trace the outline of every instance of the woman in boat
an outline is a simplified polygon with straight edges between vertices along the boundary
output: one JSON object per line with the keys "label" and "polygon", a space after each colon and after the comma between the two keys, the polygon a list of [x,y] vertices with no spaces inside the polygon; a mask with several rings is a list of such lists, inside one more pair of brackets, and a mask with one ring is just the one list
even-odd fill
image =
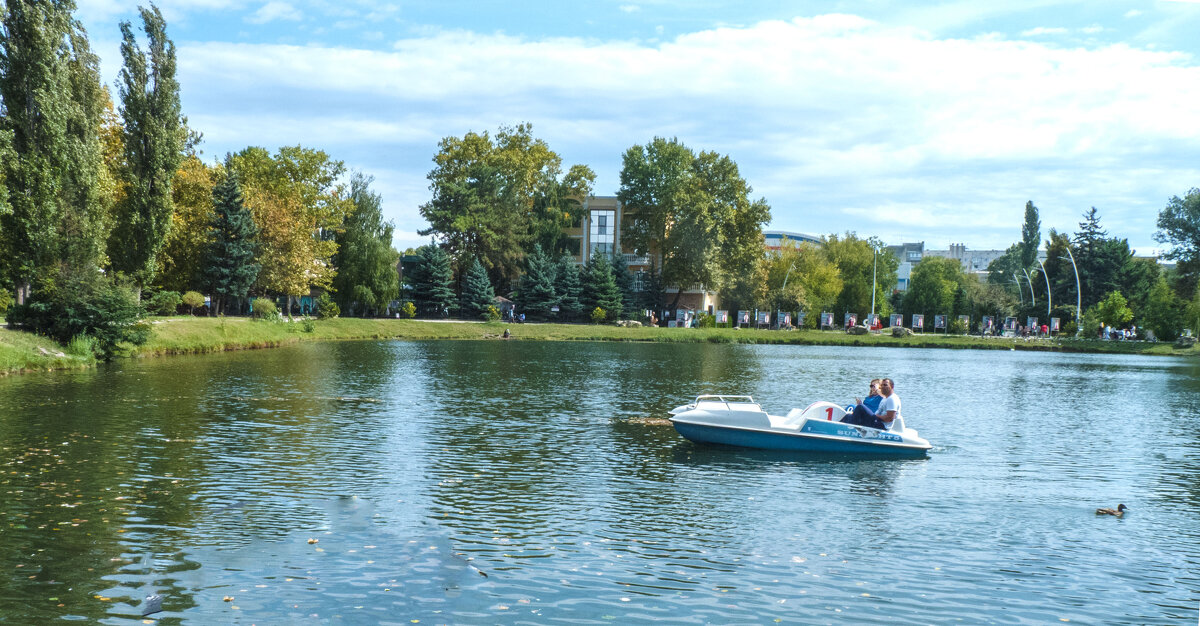
{"label": "woman in boat", "polygon": [[882,429],[885,425],[875,416],[883,399],[880,388],[882,380],[873,378],[870,382],[869,395],[864,399],[855,398],[855,406],[852,412],[843,417],[841,421],[845,423]]}

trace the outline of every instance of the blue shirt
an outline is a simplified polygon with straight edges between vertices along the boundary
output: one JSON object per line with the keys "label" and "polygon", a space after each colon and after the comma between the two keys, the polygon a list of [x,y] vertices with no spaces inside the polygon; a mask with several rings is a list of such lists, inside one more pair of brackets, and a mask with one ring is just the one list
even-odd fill
{"label": "blue shirt", "polygon": [[884,397],[880,395],[871,395],[863,400],[863,405],[870,410],[872,414],[876,413]]}

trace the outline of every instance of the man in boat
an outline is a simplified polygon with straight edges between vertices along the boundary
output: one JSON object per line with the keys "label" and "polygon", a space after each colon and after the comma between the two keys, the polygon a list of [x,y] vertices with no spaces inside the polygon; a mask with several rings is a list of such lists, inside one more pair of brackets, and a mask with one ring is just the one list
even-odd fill
{"label": "man in boat", "polygon": [[890,429],[895,419],[901,415],[901,403],[899,397],[895,392],[894,383],[891,378],[886,378],[881,381],[880,390],[884,398],[874,416],[883,424],[878,428],[885,429]]}
{"label": "man in boat", "polygon": [[842,418],[842,422],[855,425],[866,426],[883,429],[885,425],[875,416],[884,398],[881,392],[881,379],[874,379],[870,381],[869,395],[864,399],[856,398],[854,410]]}

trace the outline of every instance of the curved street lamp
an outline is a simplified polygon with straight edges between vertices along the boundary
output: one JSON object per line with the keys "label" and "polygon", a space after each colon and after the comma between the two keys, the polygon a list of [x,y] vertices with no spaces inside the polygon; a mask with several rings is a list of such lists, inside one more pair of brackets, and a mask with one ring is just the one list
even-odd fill
{"label": "curved street lamp", "polygon": [[1052,296],[1049,282],[1048,281],[1048,275],[1041,260],[1039,258],[1038,262],[1045,280],[1047,289],[1047,298],[1048,302],[1047,307],[1047,319],[1049,320],[1051,314],[1052,304]]}
{"label": "curved street lamp", "polygon": [[1036,298],[1033,292],[1034,291],[1030,277],[1028,271],[1023,268],[1021,269],[1024,273],[1031,290],[1031,302],[1032,306],[1036,306]]}
{"label": "curved street lamp", "polygon": [[1079,278],[1076,263],[1071,252],[1071,248],[1069,243],[1065,246],[1072,264],[1075,276],[1077,288],[1076,331],[1076,337],[1078,337],[1081,331],[1080,324],[1081,295],[1081,291]]}
{"label": "curved street lamp", "polygon": [[1014,272],[1013,277],[1014,282],[1017,284],[1019,293],[1020,304],[1023,308],[1023,289],[1019,281],[1019,275]]}

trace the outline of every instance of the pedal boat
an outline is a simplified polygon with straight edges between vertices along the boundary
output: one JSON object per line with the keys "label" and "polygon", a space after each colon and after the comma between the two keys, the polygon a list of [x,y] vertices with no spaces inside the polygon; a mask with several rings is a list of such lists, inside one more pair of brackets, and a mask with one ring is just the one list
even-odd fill
{"label": "pedal boat", "polygon": [[760,449],[910,458],[924,458],[931,446],[916,430],[906,428],[902,417],[898,417],[889,430],[847,424],[840,421],[847,413],[846,408],[830,402],[816,402],[803,409],[794,408],[783,417],[770,415],[749,396],[701,395],[694,402],[674,408],[669,419],[681,436],[693,442]]}

